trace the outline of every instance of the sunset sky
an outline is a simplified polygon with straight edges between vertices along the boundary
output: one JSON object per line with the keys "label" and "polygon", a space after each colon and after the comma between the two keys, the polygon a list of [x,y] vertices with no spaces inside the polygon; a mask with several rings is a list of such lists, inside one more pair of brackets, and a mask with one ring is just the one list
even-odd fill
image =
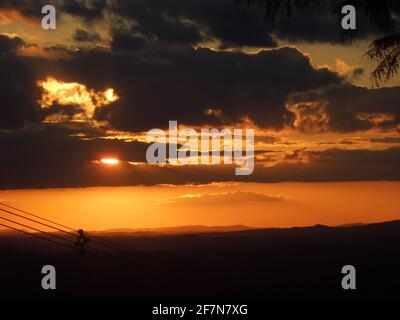
{"label": "sunset sky", "polygon": [[[272,25],[265,22],[264,7],[237,0],[131,0],[114,0],[0,1],[0,145],[2,149],[0,170],[0,201],[40,213],[47,218],[90,229],[139,228],[187,225],[245,225],[259,227],[288,227],[298,225],[326,224],[331,225],[400,219],[397,202],[400,195],[400,76],[379,87],[374,86],[369,74],[375,66],[363,56],[371,42],[382,35],[376,27],[360,15],[352,42],[344,41],[340,23],[331,14],[328,4],[296,12],[291,20],[281,18]],[[232,165],[151,165],[146,162],[146,133],[153,128],[167,129],[169,120],[176,120],[181,128],[251,128],[255,130],[255,169],[250,176],[236,176]],[[57,8],[57,30],[41,29],[41,6],[52,3]]]}

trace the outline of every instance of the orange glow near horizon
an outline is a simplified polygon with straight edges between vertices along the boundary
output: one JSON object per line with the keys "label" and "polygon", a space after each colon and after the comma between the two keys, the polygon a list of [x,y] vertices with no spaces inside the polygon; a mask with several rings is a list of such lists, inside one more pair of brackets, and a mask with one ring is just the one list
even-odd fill
{"label": "orange glow near horizon", "polygon": [[120,163],[121,162],[117,159],[113,158],[104,158],[100,160],[102,164],[111,165],[116,165]]}
{"label": "orange glow near horizon", "polygon": [[288,227],[321,224],[333,226],[346,224],[379,222],[400,219],[398,208],[398,200],[400,196],[400,182],[343,182],[321,183],[230,183],[226,182],[203,185],[167,185],[124,187],[105,187],[62,189],[18,190],[0,191],[1,201],[21,209],[40,214],[44,218],[53,220],[66,225],[91,230],[133,229],[203,225],[212,226],[223,226],[244,225],[252,227]]}

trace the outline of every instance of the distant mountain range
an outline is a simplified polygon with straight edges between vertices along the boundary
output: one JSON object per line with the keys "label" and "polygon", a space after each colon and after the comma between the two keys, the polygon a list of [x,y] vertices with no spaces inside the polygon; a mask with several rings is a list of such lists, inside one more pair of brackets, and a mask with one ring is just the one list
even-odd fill
{"label": "distant mountain range", "polygon": [[[3,233],[0,243],[0,271],[2,288],[0,297],[49,298],[48,293],[43,291],[38,283],[39,266],[51,262],[60,270],[57,280],[61,285],[57,289],[57,298],[100,298],[142,299],[146,298],[175,299],[257,299],[400,299],[400,220],[379,223],[345,225],[332,227],[319,225],[305,227],[256,229],[243,226],[214,227],[194,226],[148,229],[117,229],[98,232],[99,237],[123,249],[113,250],[95,243],[90,248],[97,248],[103,254],[112,254],[106,260],[92,254],[84,255],[70,248],[26,235]],[[357,290],[350,292],[342,289],[341,282],[343,275],[341,271],[344,265],[353,265],[357,271]],[[116,257],[131,262],[126,264],[114,259]]]}
{"label": "distant mountain range", "polygon": [[[335,226],[329,226],[318,224],[311,226],[283,228],[256,228],[243,225],[221,226],[215,226],[193,225],[172,227],[150,228],[123,228],[109,229],[97,231],[90,231],[90,234],[108,236],[128,236],[141,237],[164,236],[182,235],[221,234],[219,235],[229,234],[233,237],[238,236],[258,236],[269,237],[282,236],[290,238],[293,236],[307,235],[311,236],[322,233],[327,236],[340,234],[340,235],[364,233],[373,233],[375,231],[380,234],[385,234],[387,230],[389,233],[394,230],[400,232],[400,220],[375,223],[360,223],[346,224]],[[0,234],[7,235],[19,234],[16,230],[1,229]]]}
{"label": "distant mountain range", "polygon": [[135,229],[123,228],[111,229],[100,231],[95,231],[91,233],[94,233],[112,235],[148,235],[152,236],[155,235],[185,234],[207,233],[222,232],[231,232],[249,230],[255,229],[254,228],[242,225],[224,226],[214,226],[192,225],[188,226],[169,227],[153,228],[141,228]]}

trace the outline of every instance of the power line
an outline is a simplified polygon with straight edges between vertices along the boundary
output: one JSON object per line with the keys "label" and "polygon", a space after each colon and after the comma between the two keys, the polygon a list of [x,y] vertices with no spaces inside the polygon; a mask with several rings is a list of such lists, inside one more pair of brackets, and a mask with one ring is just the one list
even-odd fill
{"label": "power line", "polygon": [[77,235],[75,234],[56,227],[54,227],[48,224],[43,223],[33,219],[23,216],[5,209],[0,208],[0,210],[9,214],[25,219],[30,221],[41,225],[44,226],[51,228],[64,233],[67,234],[71,235],[75,237]]}
{"label": "power line", "polygon": [[[136,258],[144,257],[143,255],[138,253],[132,253],[129,248],[123,247],[119,245],[115,245],[115,244],[107,240],[97,237],[90,233],[85,232],[90,238],[94,242],[109,248],[112,249],[117,250],[123,253],[127,253],[131,255]],[[6,204],[0,201],[0,205],[4,206],[22,213],[42,220],[61,227],[69,230],[77,233],[77,229],[64,225],[49,219],[43,218],[38,215],[32,213]],[[78,236],[75,234],[64,230],[36,220],[35,219],[31,219],[4,209],[0,208],[0,210],[5,212],[28,220],[33,222],[53,229],[73,236]],[[147,256],[146,259],[150,262],[158,264],[159,262]]]}
{"label": "power line", "polygon": [[[137,269],[156,272],[154,265],[152,266],[141,263],[139,265],[136,261],[134,265],[130,263],[132,262],[119,255],[113,254],[115,253],[105,251],[95,248],[87,246],[84,250],[91,250],[90,253],[99,256],[103,258],[111,259],[118,260],[117,262],[121,262]],[[134,258],[140,258],[144,256],[143,254],[129,252],[127,248],[125,249],[115,245],[108,241],[98,237],[92,235],[86,232],[87,235],[96,243],[103,246],[116,250],[120,251],[120,253],[127,253]],[[36,220],[36,219],[29,218],[8,210],[0,208],[0,210],[4,212],[27,220],[41,225],[64,233],[76,237],[77,234],[64,230]],[[18,211],[21,213],[37,218],[55,225],[57,225],[72,231],[76,232],[76,229],[69,227],[48,219],[43,218],[38,215],[34,214],[0,202],[0,204],[11,209]],[[51,233],[22,224],[9,219],[1,218],[10,222],[18,224],[31,229],[48,235],[54,237],[73,243],[75,243],[74,241],[55,235]],[[159,265],[160,262],[153,259],[151,257],[145,256],[145,257],[151,264]]]}
{"label": "power line", "polygon": [[15,224],[31,229],[36,231],[47,235],[56,238],[72,243],[74,243],[74,241],[62,237],[48,232],[44,231],[41,230],[25,224],[14,221],[13,220],[2,217],[0,217],[0,219],[2,219]]}
{"label": "power line", "polygon": [[[2,219],[15,224],[28,228],[55,238],[72,243],[74,243],[74,241],[61,237],[56,235],[24,224],[2,217],[0,217],[0,219]],[[87,248],[86,251],[91,254],[113,262],[125,262],[123,261],[117,261],[112,257],[114,256],[107,256],[107,253],[105,253],[100,250],[92,248]],[[20,231],[25,234],[31,235],[35,237],[50,241],[54,243],[66,246],[72,249],[76,250],[76,247],[63,243],[44,237],[40,236],[36,234],[20,230],[21,229],[14,228],[10,228],[17,231]],[[3,225],[5,224],[0,224],[1,225],[5,226]]]}
{"label": "power line", "polygon": [[[73,249],[77,249],[76,248],[67,244],[59,242],[55,240],[41,236],[37,234],[28,232],[24,230],[20,229],[1,223],[0,222],[0,226],[2,226],[21,233],[24,234],[37,238],[44,240],[63,246]],[[102,255],[89,251],[87,252],[99,258],[101,258],[113,263],[118,262],[116,263],[120,263],[123,261],[117,261],[107,256]],[[27,226],[20,224],[21,225],[36,231],[46,233],[35,228]],[[2,218],[0,216],[0,219],[3,219],[12,222],[12,223],[19,224],[19,223],[13,221],[8,219]],[[137,268],[137,265],[133,267]]]}
{"label": "power line", "polygon": [[16,228],[11,226],[0,223],[0,227],[1,226],[17,231],[27,235],[42,239],[42,240],[46,240],[57,244],[60,245],[70,248],[75,249],[75,248],[67,244],[56,241],[55,240],[44,237],[41,236],[36,234],[25,231],[21,229]]}
{"label": "power line", "polygon": [[[34,219],[29,218],[12,212],[8,210],[0,208],[0,210],[7,213],[27,220],[53,229],[64,233],[76,237],[76,234],[66,231],[57,227],[54,227],[48,224],[40,222]],[[31,227],[28,226],[23,224],[20,224],[21,225],[32,229],[36,231],[44,233],[49,235],[55,237],[74,243],[74,241],[66,239],[62,237]],[[105,253],[100,250],[95,248],[90,248],[90,249],[101,253],[103,254]],[[113,254],[109,253],[107,253],[115,257],[119,258],[121,258]],[[2,219],[13,222],[14,221],[0,217]],[[15,222],[13,223],[15,223],[19,224],[19,223]]]}
{"label": "power line", "polygon": [[[64,228],[77,233],[77,229],[64,225],[48,219],[43,218],[30,212],[25,211],[20,209],[6,204],[0,201],[0,205],[2,205],[9,208],[20,212],[25,214],[42,220]],[[103,242],[103,245],[113,249],[115,250],[119,250],[123,252],[127,252],[125,251],[130,249],[126,248],[116,245],[111,242],[93,235],[86,232],[87,235],[90,235],[90,238],[94,239],[94,242]],[[59,231],[66,232],[68,231],[63,230],[44,224],[45,226],[53,228]],[[7,212],[13,214],[15,214],[8,211],[5,212]],[[1,210],[5,211],[5,210],[0,208],[0,210]],[[41,222],[36,222],[39,223]]]}
{"label": "power line", "polygon": [[67,229],[71,231],[77,232],[75,231],[77,230],[70,227],[60,224],[51,220],[47,219],[44,218],[34,214],[20,209],[6,204],[2,202],[0,202],[0,205],[4,206],[9,208],[20,212],[34,217],[42,220]]}

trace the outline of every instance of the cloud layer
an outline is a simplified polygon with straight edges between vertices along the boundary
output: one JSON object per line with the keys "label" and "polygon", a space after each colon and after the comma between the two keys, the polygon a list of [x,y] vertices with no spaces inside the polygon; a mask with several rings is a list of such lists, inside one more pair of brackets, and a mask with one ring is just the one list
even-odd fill
{"label": "cloud layer", "polygon": [[[355,85],[351,80],[364,72],[361,68],[349,66],[341,60],[336,60],[336,68],[314,66],[310,55],[290,44],[295,43],[350,45],[337,28],[337,19],[332,15],[328,4],[297,11],[290,22],[282,17],[273,24],[265,23],[265,8],[233,0],[210,1],[144,0],[123,1],[105,0],[59,0],[54,2],[58,10],[60,30],[69,30],[68,35],[56,30],[51,36],[51,45],[42,39],[40,27],[40,9],[43,1],[0,1],[0,25],[6,32],[0,32],[0,142],[7,152],[0,160],[1,188],[172,183],[203,183],[238,179],[230,167],[151,167],[143,164],[147,145],[137,138],[152,128],[167,128],[169,120],[177,120],[181,125],[198,127],[251,126],[257,129],[256,174],[242,179],[253,181],[318,181],[399,179],[398,161],[400,88],[395,86],[386,88],[368,88]],[[378,29],[361,17],[353,40],[371,39],[379,34]],[[95,161],[107,154],[119,156],[123,164],[113,171],[105,170]],[[23,31],[16,35],[8,17],[13,17]],[[331,135],[348,134],[334,143]],[[374,136],[359,138],[364,132],[375,132]],[[282,137],[291,131],[291,139]]]}

